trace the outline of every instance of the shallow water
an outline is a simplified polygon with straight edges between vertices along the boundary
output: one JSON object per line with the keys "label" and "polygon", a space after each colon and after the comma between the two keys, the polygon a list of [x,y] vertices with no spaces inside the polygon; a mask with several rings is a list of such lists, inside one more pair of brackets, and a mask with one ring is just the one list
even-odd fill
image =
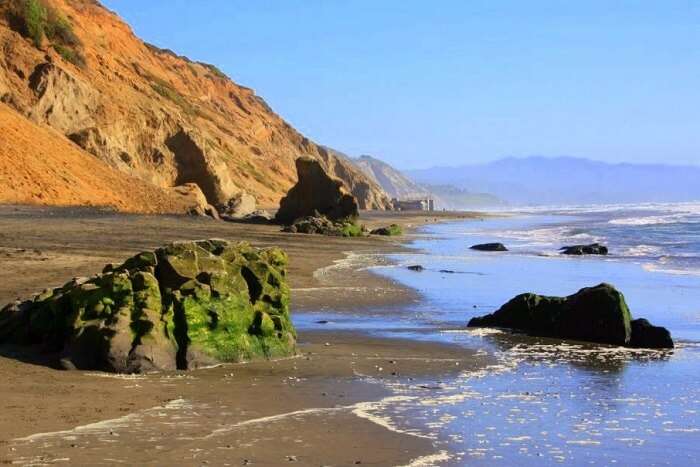
{"label": "shallow water", "polygon": [[[543,465],[563,463],[578,465],[694,465],[700,457],[700,278],[691,265],[680,274],[649,266],[662,258],[613,253],[610,257],[562,257],[555,252],[562,244],[600,240],[608,243],[614,252],[653,242],[629,219],[626,224],[609,224],[620,212],[573,213],[568,211],[479,221],[457,222],[426,227],[412,243],[420,252],[392,256],[396,266],[373,268],[377,272],[421,291],[422,301],[399,310],[378,310],[362,315],[323,315],[331,329],[361,329],[376,334],[453,343],[492,354],[501,362],[487,371],[469,372],[441,381],[392,382],[395,393],[416,397],[383,408],[397,426],[418,431],[435,440],[436,449],[449,451],[451,459],[438,465]],[[563,296],[599,282],[611,282],[624,293],[634,317],[644,317],[671,330],[678,347],[672,351],[634,350],[518,336],[498,331],[463,329],[470,317],[490,313],[518,293],[531,292]],[[512,248],[509,253],[487,253],[468,250],[471,244],[500,240]],[[296,317],[300,328],[313,328],[320,314],[308,313]],[[405,266],[419,263],[426,268],[421,272],[409,271]],[[687,241],[696,234],[692,230],[682,240],[694,255]],[[629,229],[612,234],[606,225],[614,225],[613,230]]]}

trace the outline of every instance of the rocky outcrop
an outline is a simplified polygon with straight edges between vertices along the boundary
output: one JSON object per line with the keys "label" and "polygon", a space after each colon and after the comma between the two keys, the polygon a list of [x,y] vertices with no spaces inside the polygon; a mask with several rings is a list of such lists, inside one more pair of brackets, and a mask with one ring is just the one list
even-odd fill
{"label": "rocky outcrop", "polygon": [[33,120],[48,125],[66,135],[70,135],[95,126],[94,115],[100,111],[99,95],[92,87],[64,69],[51,63],[42,63],[36,67],[29,79],[29,86],[36,96],[36,102],[33,106],[29,115]]}
{"label": "rocky outcrop", "polygon": [[641,318],[631,321],[631,340],[628,346],[638,348],[673,348],[674,344],[670,333],[666,328],[654,326],[646,319]]}
{"label": "rocky outcrop", "polygon": [[333,221],[342,219],[355,218],[359,215],[359,206],[354,196],[347,192],[341,181],[328,175],[317,160],[307,157],[299,157],[296,162],[298,181],[281,201],[279,209],[276,215],[276,220],[283,224],[290,224],[299,218],[313,216],[318,217],[323,216]]}
{"label": "rocky outcrop", "polygon": [[331,220],[324,216],[317,215],[297,219],[293,224],[283,227],[283,232],[293,233],[316,234],[331,236],[354,237],[358,237],[366,235],[365,227],[359,225],[352,219],[343,219],[335,221]]}
{"label": "rocky outcrop", "polygon": [[222,216],[226,216],[235,219],[241,219],[255,212],[257,208],[255,197],[245,192],[240,192],[229,200],[227,203],[221,206],[219,210]]}
{"label": "rocky outcrop", "polygon": [[[585,288],[568,297],[550,297],[529,293],[518,295],[492,314],[471,319],[468,324],[469,327],[492,327],[507,328],[521,331],[533,336],[561,338],[623,346],[647,346],[639,343],[656,342],[655,338],[649,338],[645,333],[656,336],[656,332],[642,322],[636,323],[633,328],[631,321],[631,315],[622,293],[609,284],[601,284],[594,287]],[[634,336],[636,330],[638,335]]]}
{"label": "rocky outcrop", "polygon": [[390,226],[378,228],[371,231],[371,235],[388,236],[398,236],[403,234],[403,230],[399,225],[395,224],[391,224]]}
{"label": "rocky outcrop", "polygon": [[[388,199],[381,189],[357,169],[304,137],[281,118],[251,89],[236,84],[214,66],[196,62],[147,44],[135,37],[130,27],[96,1],[41,0],[51,6],[53,18],[62,18],[61,26],[72,44],[79,44],[80,61],[57,41],[30,41],[22,24],[25,0],[6,0],[0,3],[0,99],[21,115],[52,128],[86,152],[132,178],[138,178],[165,192],[175,186],[196,182],[211,204],[220,208],[244,188],[263,207],[274,207],[295,182],[295,159],[302,154],[319,161],[330,174],[340,179],[347,190],[357,197],[360,208],[388,208]],[[32,195],[40,202],[51,202],[53,194],[46,192]],[[46,154],[48,160],[60,159],[55,150]]]}
{"label": "rocky outcrop", "polygon": [[565,246],[560,249],[561,254],[572,255],[608,255],[608,249],[607,247],[597,243],[587,245],[581,245]]}
{"label": "rocky outcrop", "polygon": [[484,244],[479,244],[471,246],[470,249],[474,250],[483,251],[498,252],[509,251],[502,243],[486,243]]}
{"label": "rocky outcrop", "polygon": [[356,161],[340,152],[327,147],[319,147],[319,157],[324,168],[329,175],[338,179],[342,180],[346,188],[357,199],[359,208],[363,210],[389,210],[393,209],[391,199],[379,183],[363,171],[356,163]]}
{"label": "rocky outcrop", "polygon": [[103,273],[89,279],[75,279],[58,288],[46,290],[31,300],[6,306],[0,313],[0,343],[33,347],[56,356],[64,367],[129,373],[160,369],[190,369],[217,363],[289,355],[295,353],[295,333],[289,317],[289,290],[285,275],[287,255],[277,248],[260,250],[245,243],[234,244],[223,240],[204,240],[193,242],[178,242],[156,250],[140,253],[118,266],[107,265]]}

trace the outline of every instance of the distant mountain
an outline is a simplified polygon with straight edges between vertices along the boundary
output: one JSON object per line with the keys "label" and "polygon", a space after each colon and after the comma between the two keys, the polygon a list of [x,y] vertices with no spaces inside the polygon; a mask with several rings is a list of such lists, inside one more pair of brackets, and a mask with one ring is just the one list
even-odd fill
{"label": "distant mountain", "polygon": [[555,158],[537,157],[507,158],[484,164],[453,167],[438,167],[427,169],[405,171],[406,175],[424,185],[449,185],[474,191],[490,193],[513,204],[576,204],[654,202],[668,202],[700,200],[700,166],[675,166],[659,164],[612,164],[580,158],[562,157]]}
{"label": "distant mountain", "polygon": [[486,193],[478,193],[448,185],[424,185],[424,189],[425,187],[437,201],[438,209],[457,210],[480,209],[486,208],[502,207],[508,204],[503,200],[493,195]]}
{"label": "distant mountain", "polygon": [[[391,198],[404,199],[431,198],[435,200],[436,209],[462,210],[501,206],[506,204],[497,197],[484,193],[476,193],[469,190],[448,185],[425,185],[419,184],[392,166],[372,156],[364,155],[357,158],[349,158],[353,163],[366,174],[369,179],[375,181]],[[340,157],[349,157],[342,154],[336,154]]]}
{"label": "distant mountain", "polygon": [[380,160],[368,155],[364,155],[351,160],[372,180],[379,184],[390,197],[401,199],[419,198],[428,196],[428,190],[422,187],[390,165]]}

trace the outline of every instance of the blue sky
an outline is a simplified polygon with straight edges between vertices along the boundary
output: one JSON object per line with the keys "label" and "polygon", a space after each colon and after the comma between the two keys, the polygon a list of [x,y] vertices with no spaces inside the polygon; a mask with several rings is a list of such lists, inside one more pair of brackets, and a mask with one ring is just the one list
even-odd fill
{"label": "blue sky", "polygon": [[508,156],[578,156],[607,161],[656,162],[700,164],[700,1],[691,0],[586,1],[404,0],[198,0],[103,0],[104,4],[124,17],[142,39],[194,59],[214,63],[239,83],[254,88],[278,113],[311,139],[353,155],[373,154],[403,169],[482,162]]}

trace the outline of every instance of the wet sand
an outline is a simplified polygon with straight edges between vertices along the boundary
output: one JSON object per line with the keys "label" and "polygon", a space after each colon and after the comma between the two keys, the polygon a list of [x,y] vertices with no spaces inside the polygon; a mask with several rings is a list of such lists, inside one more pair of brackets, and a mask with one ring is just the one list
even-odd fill
{"label": "wet sand", "polygon": [[[361,333],[301,332],[298,357],[279,361],[229,365],[187,373],[160,373],[135,377],[117,377],[96,373],[60,371],[0,356],[0,461],[39,462],[49,463],[59,460],[75,464],[123,463],[154,464],[194,463],[275,465],[297,461],[304,465],[404,465],[419,457],[436,453],[431,440],[402,432],[373,417],[372,406],[390,395],[382,385],[372,384],[371,379],[436,380],[461,370],[486,365],[485,357],[459,347],[394,339],[369,338]],[[363,310],[379,304],[399,304],[418,299],[414,292],[391,281],[358,269],[367,258],[361,256],[402,250],[401,238],[378,238],[348,239],[283,233],[275,226],[215,222],[201,218],[125,215],[88,210],[1,206],[0,212],[0,303],[28,296],[48,286],[59,285],[76,276],[85,276],[100,271],[105,263],[118,262],[135,253],[173,240],[217,237],[232,240],[247,240],[258,246],[278,245],[290,254],[289,278],[293,291],[292,311],[306,309]],[[450,213],[412,214],[381,214],[366,215],[363,220],[370,228],[396,222],[407,228],[456,216]],[[159,425],[145,420],[174,409],[184,422]],[[150,427],[148,433],[139,432],[139,420]],[[60,430],[66,433],[35,436]]]}

